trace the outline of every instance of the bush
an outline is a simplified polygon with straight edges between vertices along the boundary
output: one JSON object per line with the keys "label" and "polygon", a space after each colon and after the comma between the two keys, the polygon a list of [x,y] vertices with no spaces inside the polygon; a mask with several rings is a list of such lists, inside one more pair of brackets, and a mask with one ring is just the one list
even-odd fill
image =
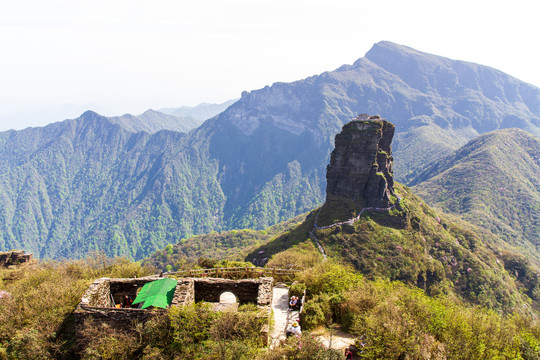
{"label": "bush", "polygon": [[[422,290],[397,283],[380,281],[361,284],[344,295],[345,299],[341,304],[341,321],[344,327],[359,336],[364,336],[367,343],[364,352],[368,358],[442,358],[454,359],[459,358],[476,359],[519,358],[536,347],[540,338],[540,327],[521,315],[515,315],[507,319],[494,311],[478,307],[467,307],[459,304],[449,298],[429,298]],[[530,330],[530,336],[523,335],[525,330]]]}
{"label": "bush", "polygon": [[50,358],[53,353],[54,357],[71,356],[75,339],[71,316],[84,292],[96,277],[138,277],[150,274],[152,270],[123,258],[109,259],[102,254],[94,254],[83,260],[63,262],[45,262],[34,265],[23,266],[12,270],[0,270],[2,289],[11,294],[11,299],[1,299],[0,304],[0,347],[6,348],[10,357],[29,358],[25,355],[31,354],[31,358]]}
{"label": "bush", "polygon": [[81,359],[112,359],[119,360],[135,358],[135,354],[140,350],[140,345],[134,333],[132,332],[127,332],[112,328],[107,325],[95,324],[91,321],[86,321],[85,326],[80,339],[85,345],[81,355]]}
{"label": "bush", "polygon": [[280,360],[284,359],[297,360],[342,360],[343,356],[340,352],[327,348],[321,344],[313,337],[309,334],[305,333],[300,336],[294,336],[289,338],[284,346],[270,351],[261,357],[262,360]]}
{"label": "bush", "polygon": [[326,261],[320,263],[312,269],[304,271],[297,276],[298,280],[306,285],[307,295],[312,296],[322,293],[339,294],[345,292],[354,287],[363,279],[362,275],[354,270],[351,266],[338,264],[338,263],[330,261]]}
{"label": "bush", "polygon": [[304,293],[304,292],[306,289],[306,285],[303,283],[302,283],[294,282],[289,289],[289,297],[296,296],[300,298],[301,300]]}
{"label": "bush", "polygon": [[260,316],[259,312],[254,305],[243,308],[241,307],[238,312],[228,311],[220,313],[213,323],[210,329],[210,335],[212,340],[217,341],[232,340],[237,341],[241,341],[248,344],[253,347],[262,347],[261,328],[266,323],[267,319],[265,316]]}
{"label": "bush", "polygon": [[7,358],[20,359],[33,359],[37,360],[42,359],[50,359],[51,355],[47,349],[47,341],[46,337],[35,329],[29,329],[28,331],[24,330],[16,331],[10,341],[7,350]]}
{"label": "bush", "polygon": [[306,329],[313,329],[320,326],[329,326],[333,323],[340,320],[341,316],[341,305],[344,300],[343,296],[340,294],[330,294],[324,293],[315,296],[305,303],[302,318],[302,322]]}
{"label": "bush", "polygon": [[174,307],[170,308],[168,313],[173,335],[173,342],[175,346],[181,349],[189,346],[193,344],[197,344],[209,338],[212,322],[217,318],[218,314],[212,310],[210,305],[205,303],[197,303],[191,305],[180,307]]}
{"label": "bush", "polygon": [[285,250],[273,256],[266,265],[265,267],[287,269],[308,269],[313,267],[322,260],[322,256],[314,246],[310,243],[306,244],[302,244],[290,249]]}

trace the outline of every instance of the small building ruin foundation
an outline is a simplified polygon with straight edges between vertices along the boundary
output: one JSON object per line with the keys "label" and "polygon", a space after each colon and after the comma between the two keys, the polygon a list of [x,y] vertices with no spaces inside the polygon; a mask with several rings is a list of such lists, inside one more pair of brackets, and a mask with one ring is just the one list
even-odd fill
{"label": "small building ruin foundation", "polygon": [[[76,330],[78,334],[84,327],[84,323],[88,319],[120,329],[129,331],[134,322],[144,323],[155,315],[164,313],[167,309],[160,309],[116,308],[115,304],[121,304],[122,300],[126,295],[134,299],[138,291],[144,284],[159,279],[158,275],[140,278],[101,278],[94,281],[87,290],[83,296],[75,311]],[[259,309],[265,310],[265,315],[270,319],[274,278],[268,277],[263,278],[234,280],[217,278],[179,278],[176,287],[171,306],[181,306],[200,301],[219,303],[220,296],[227,291],[234,294],[240,305],[250,303],[257,305]],[[261,330],[263,336],[267,341],[268,335],[268,326]]]}

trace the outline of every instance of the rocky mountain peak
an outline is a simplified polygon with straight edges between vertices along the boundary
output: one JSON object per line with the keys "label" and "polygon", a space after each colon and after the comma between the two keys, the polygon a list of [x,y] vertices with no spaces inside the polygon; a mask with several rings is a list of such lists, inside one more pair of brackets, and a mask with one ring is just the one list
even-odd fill
{"label": "rocky mountain peak", "polygon": [[327,202],[332,198],[345,198],[353,200],[356,204],[362,207],[370,207],[385,208],[390,205],[390,196],[394,194],[393,183],[393,173],[392,169],[393,161],[391,149],[391,144],[395,129],[393,124],[377,116],[370,116],[366,114],[362,114],[343,126],[342,130],[335,138],[335,148],[331,155],[330,163],[327,168]]}

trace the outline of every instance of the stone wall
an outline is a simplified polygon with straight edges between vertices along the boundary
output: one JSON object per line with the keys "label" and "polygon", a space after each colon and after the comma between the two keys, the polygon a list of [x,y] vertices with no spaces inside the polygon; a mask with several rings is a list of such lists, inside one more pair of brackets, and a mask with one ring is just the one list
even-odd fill
{"label": "stone wall", "polygon": [[195,288],[193,279],[179,279],[176,287],[174,296],[172,301],[171,306],[177,306],[183,304],[187,304],[195,302]]}
{"label": "stone wall", "polygon": [[88,307],[111,307],[110,294],[110,288],[109,286],[110,282],[108,278],[101,278],[94,281],[87,290],[84,294],[79,305],[79,307],[83,306]]}
{"label": "stone wall", "polygon": [[76,330],[78,339],[87,321],[91,321],[97,324],[105,324],[117,329],[126,330],[130,330],[131,325],[135,322],[145,322],[153,316],[164,311],[160,309],[146,310],[131,308],[115,308],[111,298],[114,299],[115,304],[121,303],[124,296],[127,295],[134,299],[138,288],[142,287],[146,283],[158,279],[157,275],[143,278],[118,278],[114,279],[108,278],[101,278],[94,281],[87,290],[83,296],[74,313]]}
{"label": "stone wall", "polygon": [[[240,304],[253,303],[262,306],[270,306],[272,301],[273,277],[264,277],[266,278],[235,280],[216,278],[182,278],[178,280],[171,306],[203,301],[212,302],[219,302],[221,294],[225,292],[232,292],[237,298]],[[94,281],[84,294],[78,306],[80,308],[111,308],[122,302],[123,297],[127,295],[134,299],[138,289],[148,282],[158,279],[157,275],[143,278],[125,279],[119,279],[101,278]],[[114,300],[114,305],[111,300],[111,296]]]}
{"label": "stone wall", "polygon": [[235,280],[212,278],[205,278],[203,279],[193,279],[194,283],[194,288],[195,302],[203,301],[212,302],[219,302],[221,294],[225,292],[231,292],[237,297],[239,304],[253,303],[262,306],[267,306],[271,305],[272,297],[272,290],[273,278],[268,278]]}
{"label": "stone wall", "polygon": [[158,279],[155,275],[151,277],[137,278],[118,278],[114,279],[106,278],[101,278],[94,281],[87,290],[83,296],[79,305],[79,306],[96,307],[106,308],[109,307],[114,307],[114,304],[121,304],[123,297],[127,295],[134,299],[135,299],[138,289],[148,282]]}
{"label": "stone wall", "polygon": [[259,291],[257,299],[257,304],[260,306],[270,306],[272,305],[273,293],[273,285],[274,279],[270,277],[266,277],[260,279]]}
{"label": "stone wall", "polygon": [[[75,312],[76,329],[78,338],[89,320],[99,324],[106,324],[115,328],[129,331],[131,326],[135,322],[143,323],[154,316],[166,312],[166,309],[150,309],[114,308],[111,299],[111,293],[115,303],[120,303],[125,295],[135,298],[137,289],[141,287],[148,282],[159,278],[156,276],[132,279],[115,279],[105,278],[97,279],[88,289],[83,296]],[[273,286],[273,278],[267,278],[235,280],[211,278],[182,278],[178,280],[171,306],[180,306],[198,301],[219,302],[220,295],[225,292],[231,292],[235,294],[240,304],[253,303],[259,306],[263,311],[261,315],[270,320]],[[268,325],[261,329],[261,337],[265,342],[268,338]]]}
{"label": "stone wall", "polygon": [[165,313],[166,309],[152,309],[152,310],[128,308],[108,308],[86,307],[81,307],[74,312],[76,328],[77,338],[81,338],[79,335],[87,324],[86,321],[94,322],[96,324],[105,324],[113,328],[128,331],[132,331],[133,324],[146,322],[154,316]]}

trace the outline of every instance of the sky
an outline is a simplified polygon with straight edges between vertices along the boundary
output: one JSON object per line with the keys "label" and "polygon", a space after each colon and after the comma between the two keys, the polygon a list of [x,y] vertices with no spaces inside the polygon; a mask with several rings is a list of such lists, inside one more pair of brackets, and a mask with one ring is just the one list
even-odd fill
{"label": "sky", "polygon": [[86,110],[93,110],[103,115],[139,114],[150,108],[193,106],[203,102],[220,103],[240,97],[242,91],[258,89],[276,82],[290,82],[332,70],[361,58],[377,42],[386,40],[437,55],[491,66],[536,86],[540,86],[540,51],[536,39],[540,33],[540,1],[458,0],[451,1],[415,0],[308,0],[55,0],[0,0],[0,130],[19,129],[77,117]]}

